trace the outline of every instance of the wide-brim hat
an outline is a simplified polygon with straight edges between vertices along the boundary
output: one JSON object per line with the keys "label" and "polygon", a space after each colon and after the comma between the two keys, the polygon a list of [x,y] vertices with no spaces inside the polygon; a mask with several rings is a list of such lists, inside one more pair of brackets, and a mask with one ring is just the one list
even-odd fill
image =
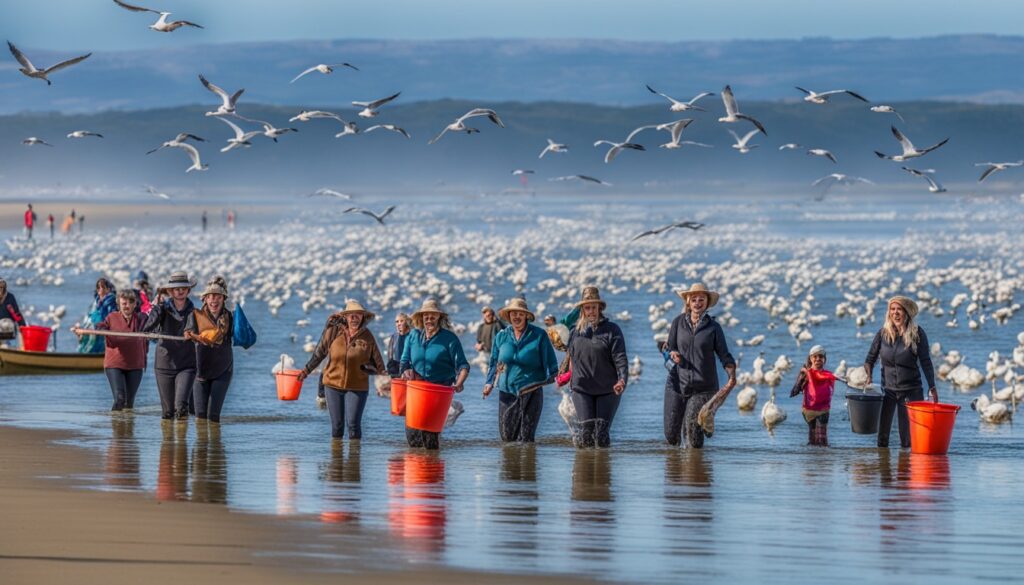
{"label": "wide-brim hat", "polygon": [[581,300],[576,305],[577,308],[587,304],[596,303],[600,305],[602,310],[606,309],[607,305],[605,301],[601,299],[599,289],[593,286],[589,286],[584,288],[581,295]]}
{"label": "wide-brim hat", "polygon": [[208,283],[200,295],[200,298],[204,298],[210,294],[217,294],[223,296],[226,300],[229,295],[225,285],[221,282],[214,280]]}
{"label": "wide-brim hat", "polygon": [[509,313],[512,311],[521,311],[527,313],[527,321],[531,322],[536,320],[536,315],[529,309],[526,300],[521,298],[513,298],[502,308],[497,313],[500,319],[506,322],[510,322]]}
{"label": "wide-brim hat", "polygon": [[349,314],[358,313],[363,314],[363,322],[365,323],[373,320],[376,316],[374,313],[366,309],[359,301],[350,299],[346,301],[345,308],[337,313],[340,316],[345,316]]}
{"label": "wide-brim hat", "polygon": [[696,283],[691,285],[689,289],[676,291],[677,295],[681,297],[685,301],[687,301],[689,295],[700,293],[706,295],[708,299],[708,309],[716,305],[720,297],[719,293],[708,289],[703,283]]}
{"label": "wide-brim hat", "polygon": [[433,298],[429,298],[424,301],[419,309],[411,315],[411,318],[415,327],[420,328],[422,327],[422,316],[426,313],[437,313],[446,318],[448,315],[441,307],[437,300]]}
{"label": "wide-brim hat", "polygon": [[898,304],[907,314],[910,319],[915,318],[919,311],[919,308],[916,302],[908,297],[904,296],[894,296],[888,300],[887,306],[888,306],[894,303]]}
{"label": "wide-brim hat", "polygon": [[157,290],[158,292],[175,288],[186,288],[191,289],[195,287],[197,283],[194,278],[189,278],[185,271],[176,271],[171,274],[164,283],[159,286]]}

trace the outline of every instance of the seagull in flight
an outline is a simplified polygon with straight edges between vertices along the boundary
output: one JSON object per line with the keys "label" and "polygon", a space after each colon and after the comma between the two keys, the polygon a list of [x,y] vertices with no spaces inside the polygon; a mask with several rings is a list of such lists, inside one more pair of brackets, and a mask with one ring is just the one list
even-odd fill
{"label": "seagull in flight", "polygon": [[168,194],[161,192],[157,191],[153,186],[149,185],[143,185],[148,193],[156,197],[166,200],[170,200],[172,198]]}
{"label": "seagull in flight", "polygon": [[339,192],[335,190],[327,188],[320,188],[307,196],[309,197],[321,196],[332,197],[344,200],[352,200],[352,195],[347,194]]}
{"label": "seagull in flight", "polygon": [[905,120],[892,106],[886,105],[880,105],[876,106],[872,106],[869,108],[872,112],[881,113],[891,113],[896,115],[901,122],[905,124]]}
{"label": "seagull in flight", "polygon": [[604,162],[607,164],[614,160],[619,153],[624,149],[629,149],[641,151],[645,151],[647,149],[642,145],[629,142],[623,142],[619,143],[607,140],[599,140],[593,143],[595,148],[603,144],[612,147],[605,153]]}
{"label": "seagull in flight", "polygon": [[298,132],[298,129],[289,127],[281,128],[276,128],[270,123],[265,121],[254,119],[250,119],[243,116],[236,116],[239,118],[247,121],[259,124],[264,127],[263,135],[271,139],[276,143],[278,137],[289,132]]}
{"label": "seagull in flight", "polygon": [[53,84],[47,77],[50,74],[83,61],[92,55],[91,53],[60,62],[50,67],[41,69],[36,68],[26,56],[14,45],[8,40],[9,51],[22,66],[19,71],[28,77],[45,80],[49,86]]}
{"label": "seagull in flight", "polygon": [[201,29],[205,27],[192,22],[183,20],[167,22],[167,18],[173,13],[156,10],[134,5],[128,4],[119,0],[113,0],[115,4],[130,11],[139,12],[150,12],[159,15],[159,19],[153,24],[149,26],[150,29],[159,32],[172,32],[183,26],[187,26]]}
{"label": "seagull in flight", "polygon": [[160,146],[145,153],[148,155],[166,147],[175,147],[182,143],[183,143],[190,139],[199,142],[205,142],[206,140],[193,134],[183,132],[178,134],[174,139],[165,142]]}
{"label": "seagull in flight", "polygon": [[380,124],[371,126],[365,129],[364,132],[367,133],[377,129],[381,129],[386,130],[400,134],[404,136],[408,139],[411,138],[410,134],[404,129],[395,125],[391,124]]}
{"label": "seagull in flight", "polygon": [[376,100],[367,102],[357,101],[351,101],[352,105],[365,108],[357,114],[359,117],[366,118],[372,118],[377,116],[378,114],[377,110],[384,105],[397,98],[401,93],[401,91],[390,96]]}
{"label": "seagull in flight", "polygon": [[478,129],[466,126],[465,121],[474,117],[486,116],[491,122],[502,128],[505,127],[495,111],[487,108],[474,108],[458,118],[452,123],[448,125],[434,138],[427,143],[432,145],[443,136],[446,132],[464,132],[468,134],[479,133]]}
{"label": "seagull in flight", "polygon": [[22,141],[22,144],[29,146],[41,145],[48,146],[52,147],[53,145],[48,143],[41,139],[36,137],[28,137]]}
{"label": "seagull in flight", "polygon": [[219,96],[222,100],[222,104],[218,107],[216,111],[206,112],[205,116],[220,116],[235,114],[235,107],[238,99],[245,90],[244,88],[240,89],[231,95],[216,85],[211,83],[200,73],[199,78],[205,88],[211,92]]}
{"label": "seagull in flight", "polygon": [[819,197],[818,195],[814,200],[821,201],[832,186],[839,184],[844,185],[850,185],[858,182],[873,185],[875,184],[866,178],[850,176],[842,173],[834,173],[813,181],[812,186],[824,185]]}
{"label": "seagull in flight", "polygon": [[808,155],[824,157],[830,160],[835,164],[837,163],[836,157],[829,150],[817,148],[813,148],[806,151]]}
{"label": "seagull in flight", "polygon": [[803,148],[799,143],[786,143],[788,144],[781,145],[778,149],[779,151],[786,150],[794,150]]}
{"label": "seagull in flight", "polygon": [[935,173],[933,169],[919,170],[903,166],[902,169],[911,174],[925,179],[929,185],[928,192],[935,193],[943,193],[947,191],[947,189],[931,176]]}
{"label": "seagull in flight", "polygon": [[193,163],[190,167],[186,169],[186,173],[190,172],[194,170],[199,171],[204,171],[208,169],[208,165],[201,163],[199,151],[193,146],[185,142],[178,142],[170,145],[171,147],[183,149],[188,155]]}
{"label": "seagull in flight", "polygon": [[342,213],[360,213],[371,217],[381,225],[385,225],[384,219],[395,210],[396,206],[392,205],[386,208],[382,213],[378,214],[368,209],[353,207],[347,209]]}
{"label": "seagull in flight", "polygon": [[297,115],[289,119],[289,122],[294,122],[298,121],[303,122],[307,122],[315,118],[332,118],[344,122],[338,115],[331,112],[315,110],[313,111],[306,110],[301,112]]}
{"label": "seagull in flight", "polygon": [[731,146],[742,154],[747,154],[752,149],[759,147],[759,145],[748,145],[749,140],[758,133],[758,130],[751,130],[741,138],[732,129],[728,129],[729,133],[733,136],[736,142],[736,143]]}
{"label": "seagull in flight", "polygon": [[706,226],[704,223],[689,221],[682,221],[669,224],[640,233],[630,239],[630,242],[649,236],[656,235],[672,230],[672,229],[683,228],[697,231]]}
{"label": "seagull in flight", "polygon": [[932,146],[923,149],[919,149],[914,146],[909,139],[902,134],[895,126],[891,126],[891,130],[894,136],[901,144],[903,152],[899,155],[886,155],[878,151],[874,152],[879,158],[902,162],[914,158],[920,157],[942,146],[948,142],[949,137]]}
{"label": "seagull in flight", "polygon": [[535,174],[535,171],[531,170],[523,169],[516,169],[510,172],[514,176],[519,176],[531,174]]}
{"label": "seagull in flight", "polygon": [[711,145],[693,141],[680,141],[683,132],[694,120],[690,118],[656,125],[655,129],[661,131],[667,131],[671,133],[671,141],[660,145],[659,148],[672,149],[678,149],[685,145],[700,146],[698,147],[712,148]]}
{"label": "seagull in flight", "polygon": [[1013,162],[1005,162],[1001,163],[989,162],[977,163],[973,166],[986,166],[988,167],[981,175],[978,180],[979,183],[984,181],[987,177],[996,172],[1004,171],[1012,167],[1019,167],[1024,165],[1024,160]]}
{"label": "seagull in flight", "polygon": [[68,138],[72,138],[76,139],[83,138],[91,136],[101,138],[103,138],[102,134],[97,133],[83,130],[78,130],[70,133],[65,136]]}
{"label": "seagull in flight", "polygon": [[344,62],[346,63],[326,64],[319,64],[305,70],[289,82],[293,83],[304,76],[315,71],[319,72],[325,75],[333,73],[336,68],[347,67],[359,72],[359,69],[350,63]]}
{"label": "seagull in flight", "polygon": [[796,89],[807,95],[802,99],[808,103],[819,104],[827,104],[831,96],[844,93],[864,102],[869,103],[869,101],[858,93],[845,89],[833,90],[820,93],[805,89],[795,85]]}
{"label": "seagull in flight", "polygon": [[227,145],[219,150],[222,152],[226,152],[243,147],[247,148],[251,146],[250,140],[254,137],[260,135],[264,135],[263,131],[256,130],[247,132],[243,131],[240,127],[224,117],[216,118],[228,125],[235,132],[235,137],[227,139]]}
{"label": "seagull in flight", "polygon": [[556,153],[564,153],[569,151],[568,146],[564,144],[558,143],[550,139],[547,139],[548,144],[540,154],[538,158],[543,158],[545,154],[549,152]]}
{"label": "seagull in flight", "polygon": [[561,176],[548,179],[550,181],[566,181],[577,180],[585,182],[589,182],[605,186],[612,186],[612,184],[590,176],[584,175],[570,175],[568,176]]}
{"label": "seagull in flight", "polygon": [[752,117],[739,112],[738,106],[730,86],[728,84],[723,90],[721,95],[726,112],[726,116],[719,118],[718,121],[724,123],[735,123],[741,120],[746,120],[754,124],[760,132],[766,135],[766,131],[761,123]]}
{"label": "seagull in flight", "polygon": [[657,91],[647,84],[646,87],[651,93],[664,97],[671,102],[670,111],[675,112],[681,112],[690,110],[701,111],[706,111],[694,104],[702,98],[715,95],[713,92],[703,92],[693,98],[687,102],[683,102],[665,94]]}

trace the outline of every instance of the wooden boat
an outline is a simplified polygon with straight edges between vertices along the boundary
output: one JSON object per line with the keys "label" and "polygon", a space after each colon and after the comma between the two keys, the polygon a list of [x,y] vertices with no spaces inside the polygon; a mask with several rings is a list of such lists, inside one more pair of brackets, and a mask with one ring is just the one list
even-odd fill
{"label": "wooden boat", "polygon": [[61,353],[49,352],[34,352],[0,347],[0,375],[15,375],[85,373],[98,373],[103,371],[103,364],[104,354]]}

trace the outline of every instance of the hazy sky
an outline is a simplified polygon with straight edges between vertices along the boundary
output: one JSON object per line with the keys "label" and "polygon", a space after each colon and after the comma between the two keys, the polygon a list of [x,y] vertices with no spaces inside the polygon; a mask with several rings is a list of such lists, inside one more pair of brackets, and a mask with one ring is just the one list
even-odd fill
{"label": "hazy sky", "polygon": [[[145,28],[156,18],[153,14],[128,12],[108,0],[0,0],[0,34],[22,46],[72,50],[107,50],[165,46],[174,44],[304,39],[385,38],[393,39],[514,38],[606,38],[671,41],[746,38],[795,38],[813,36],[856,38],[879,36],[912,37],[965,33],[1020,34],[1024,16],[1024,0],[729,0],[724,2],[669,0],[475,0],[379,0],[355,2],[336,0],[135,0],[129,2],[173,12],[174,16],[203,24],[207,30],[183,29],[166,35]],[[735,12],[726,18],[721,9],[726,5]]]}

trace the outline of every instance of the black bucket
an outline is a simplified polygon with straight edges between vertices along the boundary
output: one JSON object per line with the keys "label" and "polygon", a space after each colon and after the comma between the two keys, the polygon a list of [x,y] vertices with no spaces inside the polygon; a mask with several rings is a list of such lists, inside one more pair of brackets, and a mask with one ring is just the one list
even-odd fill
{"label": "black bucket", "polygon": [[848,393],[846,396],[850,419],[852,432],[858,434],[877,434],[878,430],[883,398],[881,394],[871,393]]}

